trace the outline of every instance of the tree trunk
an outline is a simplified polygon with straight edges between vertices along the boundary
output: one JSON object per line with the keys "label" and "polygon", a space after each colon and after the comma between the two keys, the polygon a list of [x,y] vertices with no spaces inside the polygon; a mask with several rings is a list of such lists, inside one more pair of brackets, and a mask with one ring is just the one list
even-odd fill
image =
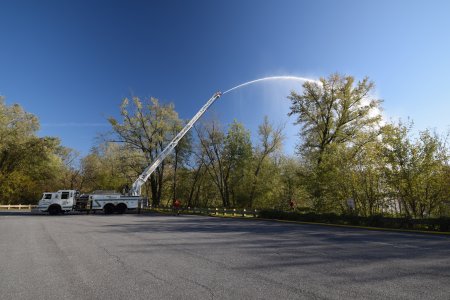
{"label": "tree trunk", "polygon": [[159,205],[158,196],[158,183],[155,175],[153,172],[150,177],[151,188],[152,200],[152,204],[153,206],[157,206]]}
{"label": "tree trunk", "polygon": [[175,154],[174,167],[173,184],[173,202],[175,202],[177,198],[176,190],[177,186],[177,174],[178,156],[178,147],[175,147]]}

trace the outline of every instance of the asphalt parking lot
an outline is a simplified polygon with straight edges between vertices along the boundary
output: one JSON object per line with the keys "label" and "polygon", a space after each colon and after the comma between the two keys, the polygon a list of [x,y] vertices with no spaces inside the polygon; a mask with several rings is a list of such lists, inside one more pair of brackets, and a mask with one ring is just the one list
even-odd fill
{"label": "asphalt parking lot", "polygon": [[0,213],[0,299],[269,299],[450,299],[450,237],[446,236],[390,232],[250,220],[228,219],[198,216],[138,215],[75,215],[51,216],[22,213]]}

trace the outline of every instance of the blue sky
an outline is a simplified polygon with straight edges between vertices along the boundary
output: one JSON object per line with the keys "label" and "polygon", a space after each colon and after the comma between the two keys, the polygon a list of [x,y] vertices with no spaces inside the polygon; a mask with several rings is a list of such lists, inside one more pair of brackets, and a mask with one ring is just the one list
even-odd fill
{"label": "blue sky", "polygon": [[[0,5],[0,95],[5,96],[8,104],[18,103],[39,117],[42,127],[39,135],[59,136],[63,144],[87,154],[94,144],[97,133],[109,130],[106,117],[118,115],[121,99],[128,96],[155,97],[165,102],[173,102],[181,117],[190,118],[216,90],[225,90],[246,81],[273,75],[294,75],[316,78],[338,72],[361,78],[368,75],[377,84],[376,95],[384,100],[384,113],[387,118],[413,118],[418,129],[433,128],[445,133],[449,128],[450,93],[450,1],[274,1],[270,0],[192,1],[44,1],[1,0]],[[221,98],[208,114],[229,122],[236,118],[253,131],[266,114],[274,123],[286,123],[286,151],[291,154],[296,140],[293,120],[286,116],[289,105],[286,97],[292,89],[302,91],[299,82],[267,82],[240,89]]]}

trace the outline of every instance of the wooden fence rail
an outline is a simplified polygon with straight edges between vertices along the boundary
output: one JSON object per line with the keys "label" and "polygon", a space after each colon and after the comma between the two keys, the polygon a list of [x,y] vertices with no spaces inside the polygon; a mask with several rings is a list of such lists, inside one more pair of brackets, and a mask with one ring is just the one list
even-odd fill
{"label": "wooden fence rail", "polygon": [[[233,216],[250,217],[258,217],[258,210],[254,209],[249,209],[215,208],[206,208],[188,207],[179,208],[181,213],[201,214],[214,215]],[[23,204],[14,205],[0,205],[0,210],[30,210],[37,207],[37,205],[21,205]],[[155,207],[149,206],[144,208],[144,210],[150,210],[155,209],[166,212],[172,212],[173,208],[170,206],[161,206]]]}
{"label": "wooden fence rail", "polygon": [[[258,210],[254,209],[250,209],[220,208],[206,208],[188,207],[179,208],[181,213],[201,214],[214,215],[233,216],[250,217],[258,217]],[[146,210],[150,210],[154,209],[166,212],[172,212],[173,208],[170,206],[160,206],[152,207],[151,205],[145,208]]]}
{"label": "wooden fence rail", "polygon": [[16,210],[16,209],[20,210],[24,209],[31,210],[33,208],[37,207],[37,205],[25,205],[19,204],[17,205],[0,205],[0,211],[1,209],[12,210],[10,209]]}

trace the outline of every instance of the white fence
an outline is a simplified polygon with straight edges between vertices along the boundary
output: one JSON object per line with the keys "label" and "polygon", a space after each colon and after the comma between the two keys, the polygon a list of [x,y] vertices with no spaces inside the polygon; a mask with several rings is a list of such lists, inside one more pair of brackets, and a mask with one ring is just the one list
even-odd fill
{"label": "white fence", "polygon": [[23,210],[21,209],[31,210],[33,208],[37,207],[37,205],[24,205],[21,204],[17,205],[0,205],[0,210]]}
{"label": "white fence", "polygon": [[[183,207],[179,209],[181,213],[203,214],[212,215],[234,216],[249,217],[258,217],[258,210],[254,209],[241,209],[219,208],[205,208],[187,207]],[[173,211],[173,208],[169,206],[162,206],[154,207],[150,206],[144,209],[145,210],[154,209],[162,211],[171,212]]]}
{"label": "white fence", "polygon": [[[241,209],[213,208],[209,208],[183,207],[179,209],[181,213],[203,214],[212,215],[234,216],[249,217],[257,217],[259,212],[255,209]],[[37,207],[37,205],[21,205],[23,204],[14,205],[0,205],[0,210],[30,210]],[[155,207],[149,206],[144,208],[144,210],[150,210],[154,209],[167,212],[172,212],[173,208],[169,206],[163,206]]]}

